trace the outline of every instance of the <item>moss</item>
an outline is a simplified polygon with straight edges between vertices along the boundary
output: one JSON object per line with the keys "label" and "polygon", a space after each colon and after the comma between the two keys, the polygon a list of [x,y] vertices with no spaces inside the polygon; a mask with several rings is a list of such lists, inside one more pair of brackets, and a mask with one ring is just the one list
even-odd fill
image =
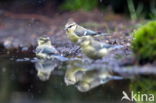
{"label": "moss", "polygon": [[97,7],[98,3],[98,0],[90,0],[92,1],[88,0],[65,0],[64,4],[61,6],[62,9],[67,10],[74,10],[72,11],[77,10],[79,10],[80,9],[88,11],[93,9]]}
{"label": "moss", "polygon": [[156,21],[152,21],[142,26],[133,33],[134,39],[132,42],[132,49],[137,59],[140,63],[145,63],[152,62],[156,60]]}

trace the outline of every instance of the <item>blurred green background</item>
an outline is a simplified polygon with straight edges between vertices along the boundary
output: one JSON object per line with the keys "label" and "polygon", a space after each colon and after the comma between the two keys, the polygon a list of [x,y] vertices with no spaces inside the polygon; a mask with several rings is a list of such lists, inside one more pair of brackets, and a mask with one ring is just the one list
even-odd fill
{"label": "blurred green background", "polygon": [[[88,0],[0,0],[0,8],[11,10],[20,11],[26,10],[24,11],[28,12],[32,12],[32,8],[35,11],[43,9],[45,10],[52,11],[70,11],[83,10],[88,11],[96,9],[102,10],[103,11],[109,8],[111,8],[113,12],[118,13],[126,14],[127,15],[132,19],[144,18],[151,19],[155,19],[156,17],[156,1],[154,0],[90,0],[92,1]],[[9,5],[9,9],[8,7]],[[18,9],[19,8],[21,9]]]}

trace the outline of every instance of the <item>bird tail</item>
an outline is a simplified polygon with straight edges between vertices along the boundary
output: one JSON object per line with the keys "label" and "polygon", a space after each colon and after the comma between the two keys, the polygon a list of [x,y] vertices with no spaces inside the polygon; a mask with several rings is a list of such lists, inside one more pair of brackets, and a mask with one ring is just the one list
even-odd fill
{"label": "bird tail", "polygon": [[123,80],[124,78],[120,76],[110,76],[112,77],[105,79],[107,78],[101,79],[100,83],[101,81],[101,85],[102,84],[106,83],[112,80]]}
{"label": "bird tail", "polygon": [[122,45],[114,45],[116,46],[112,46],[109,50],[112,50],[124,48],[124,46]]}
{"label": "bird tail", "polygon": [[123,80],[124,78],[120,76],[112,76],[111,79],[116,80]]}
{"label": "bird tail", "polygon": [[111,35],[109,33],[97,32],[98,35],[106,36]]}
{"label": "bird tail", "polygon": [[70,60],[66,57],[58,55],[54,55],[52,56],[59,60],[63,62],[66,61]]}

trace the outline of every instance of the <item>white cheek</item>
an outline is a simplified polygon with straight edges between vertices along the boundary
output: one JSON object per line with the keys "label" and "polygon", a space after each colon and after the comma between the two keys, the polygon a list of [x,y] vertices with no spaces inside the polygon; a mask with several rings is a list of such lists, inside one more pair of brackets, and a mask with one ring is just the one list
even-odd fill
{"label": "white cheek", "polygon": [[74,26],[70,29],[75,30],[76,28],[76,26]]}
{"label": "white cheek", "polygon": [[75,30],[74,29],[72,26],[71,30]]}

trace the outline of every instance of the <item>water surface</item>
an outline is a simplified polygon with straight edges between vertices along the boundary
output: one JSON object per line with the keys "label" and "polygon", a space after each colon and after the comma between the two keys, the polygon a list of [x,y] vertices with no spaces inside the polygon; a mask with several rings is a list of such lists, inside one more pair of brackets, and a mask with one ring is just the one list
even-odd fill
{"label": "water surface", "polygon": [[[123,95],[122,92],[125,91],[128,93],[133,90],[134,92],[141,91],[147,93],[152,93],[156,94],[156,84],[154,80],[154,76],[139,76],[133,80],[130,79],[114,80],[107,81],[106,83],[96,85],[95,87],[90,89],[86,91],[83,91],[78,89],[78,85],[81,83],[76,81],[68,84],[66,80],[64,79],[68,77],[67,72],[70,73],[70,69],[73,68],[80,68],[79,65],[76,65],[72,66],[70,62],[70,64],[66,63],[57,63],[56,61],[52,62],[42,61],[37,61],[37,62],[32,58],[18,59],[12,56],[4,55],[4,54],[0,56],[0,102],[5,103],[62,103],[60,102],[67,103],[117,103],[121,103],[121,99]],[[93,84],[99,83],[99,78],[94,80]],[[92,79],[97,78],[97,76],[95,75],[91,75]],[[83,72],[78,72],[78,75],[82,73],[86,70],[83,71],[81,67],[80,71],[82,70]],[[87,79],[85,75],[84,77],[86,78],[80,78],[83,79]],[[128,103],[128,100],[123,102]],[[88,72],[84,74],[88,75]],[[94,72],[94,70],[92,74],[96,73]],[[100,75],[102,74],[97,74]]]}

